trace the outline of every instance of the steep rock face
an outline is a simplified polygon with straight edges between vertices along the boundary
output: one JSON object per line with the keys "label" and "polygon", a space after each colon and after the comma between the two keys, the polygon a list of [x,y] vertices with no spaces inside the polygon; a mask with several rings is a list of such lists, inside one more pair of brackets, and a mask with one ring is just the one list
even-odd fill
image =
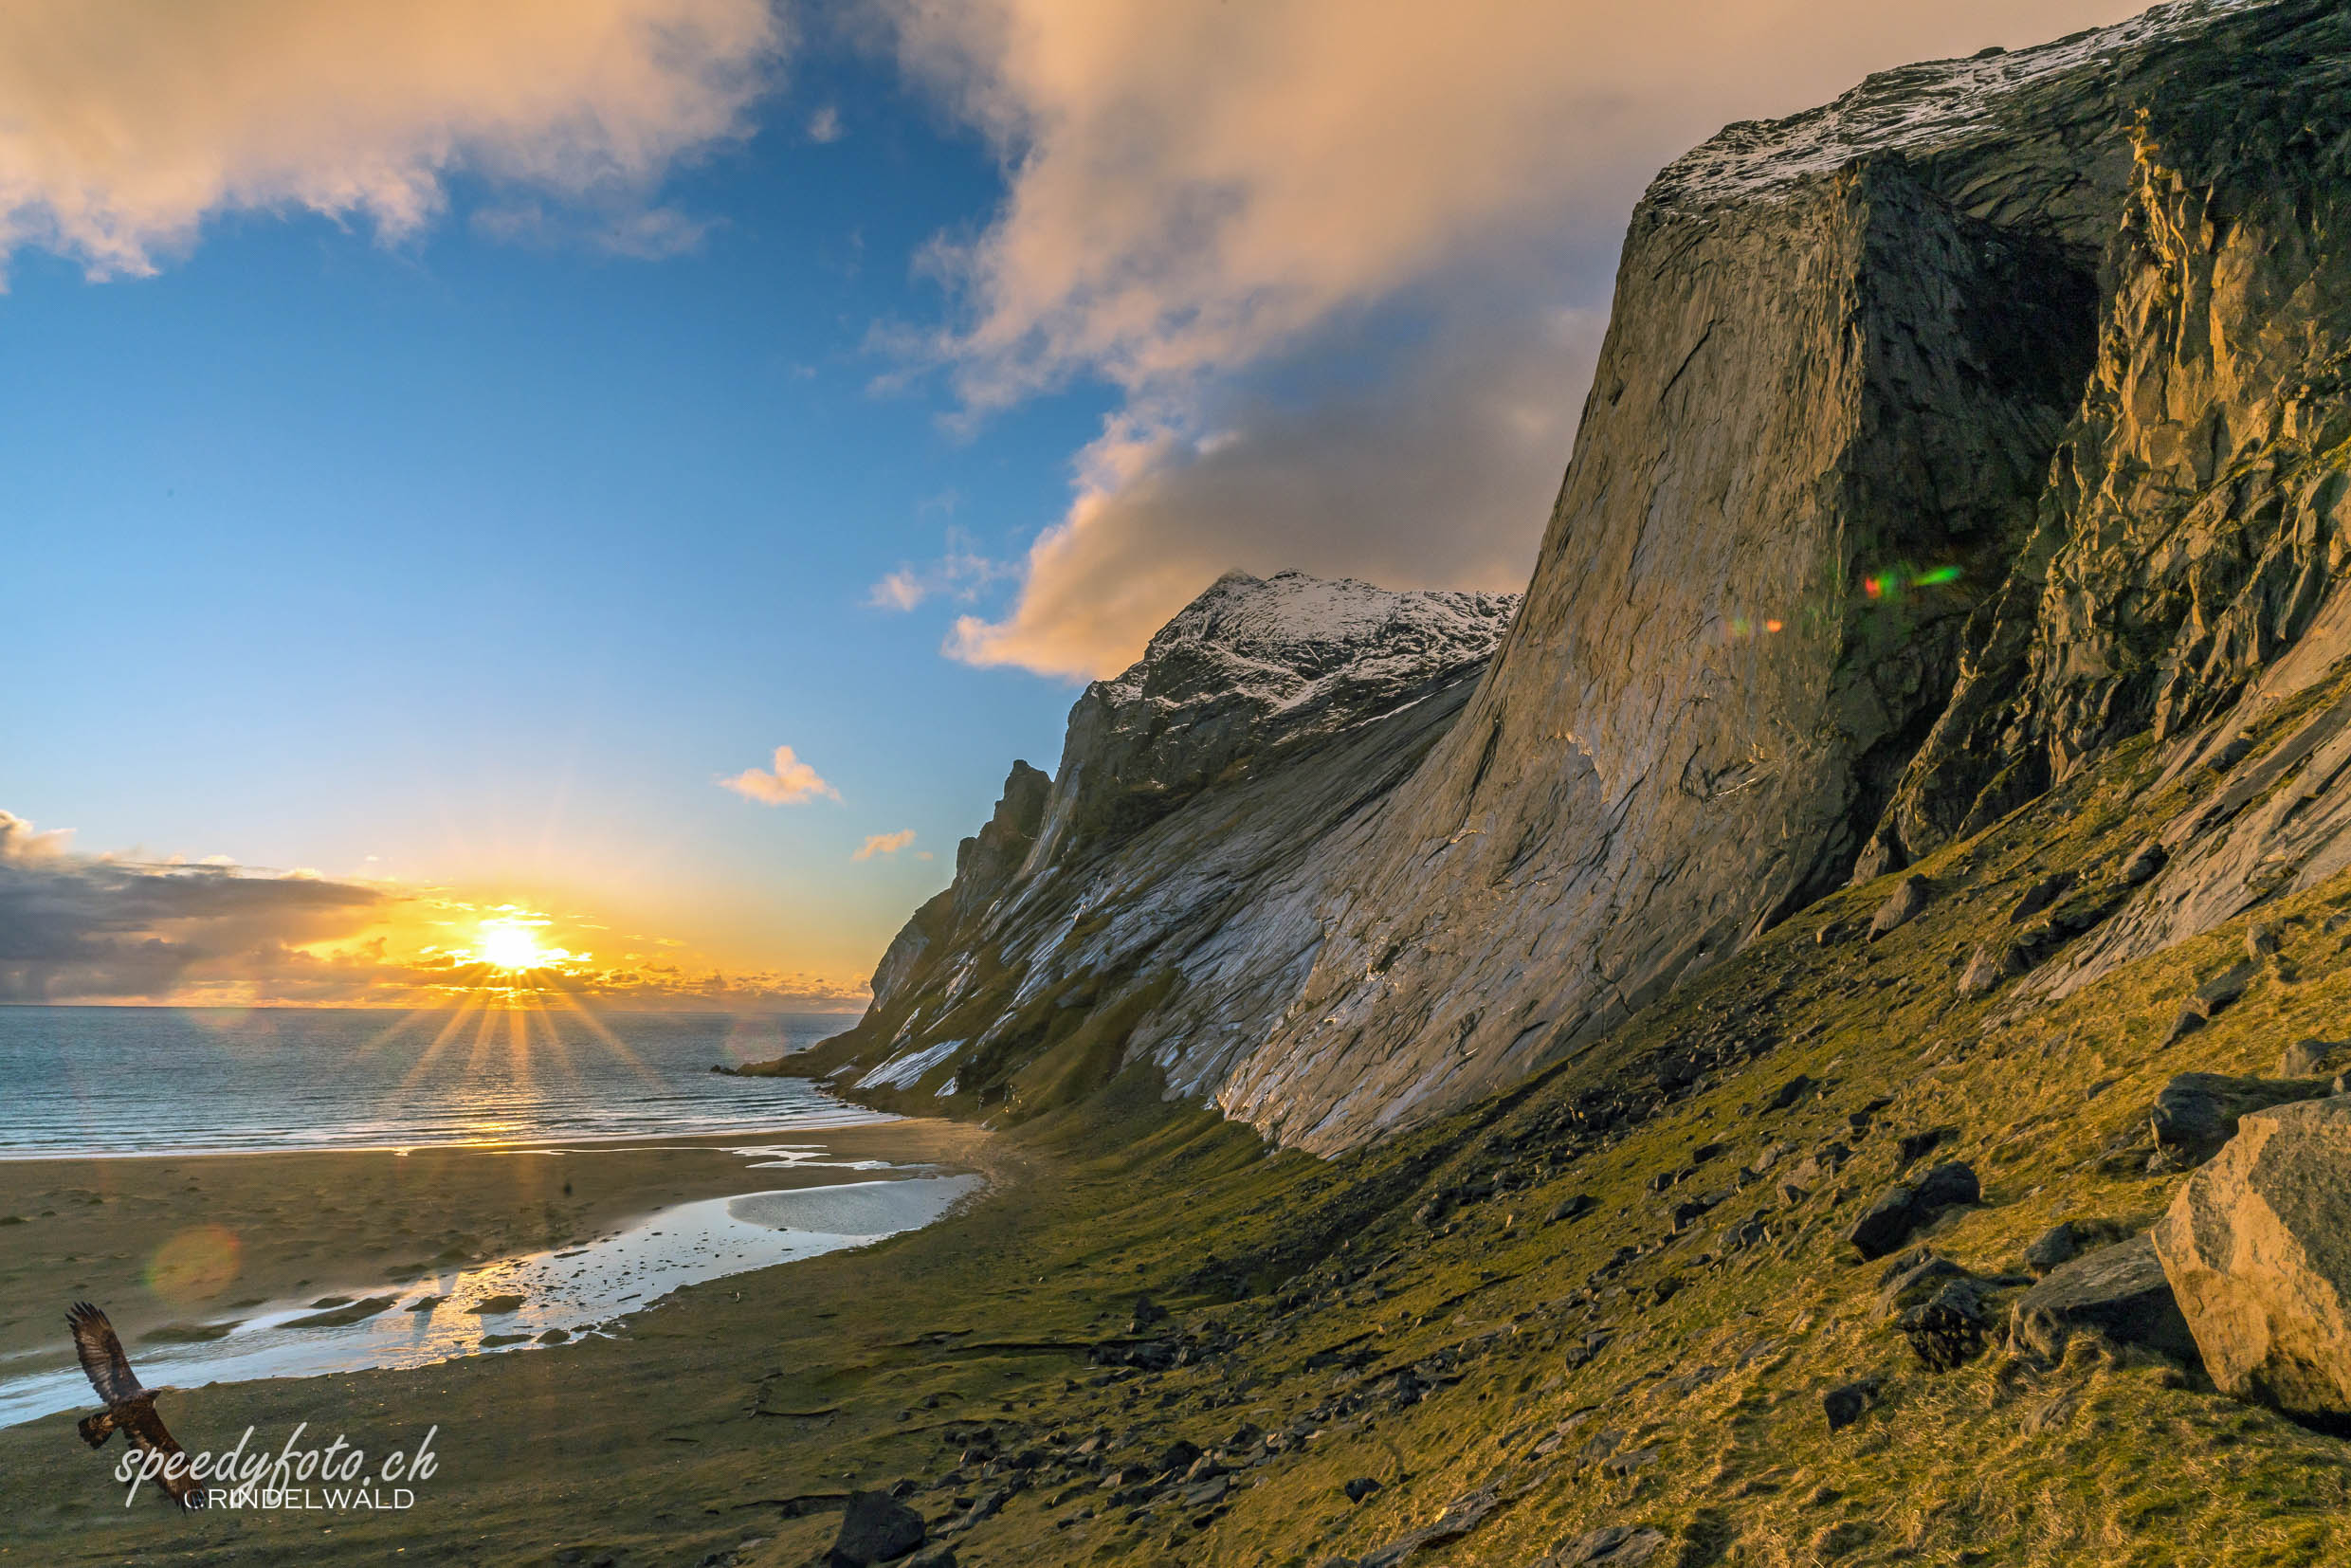
{"label": "steep rock face", "polygon": [[939,950],[971,929],[975,919],[995,901],[1028,858],[1042,822],[1051,779],[1024,760],[1015,760],[991,819],[976,834],[959,841],[955,879],[949,887],[924,903],[892,941],[872,977],[871,988],[878,1000],[902,989]]}
{"label": "steep rock face", "polygon": [[1176,616],[1130,670],[1088,688],[1073,708],[1056,779],[1017,763],[993,820],[959,852],[956,882],[908,921],[875,975],[875,1003],[858,1029],[830,1048],[865,1087],[997,1101],[1051,1098],[1066,1076],[1087,1080],[1138,1056],[1155,1060],[1177,1092],[1207,1094],[1295,995],[1321,936],[1315,911],[1327,902],[1392,791],[1453,720],[1518,605],[1514,595],[1388,591],[1286,573],[1266,580],[1230,574]]}
{"label": "steep rock face", "polygon": [[[2199,61],[2148,102],[2133,126],[2132,187],[2105,266],[2111,281],[2097,360],[2077,425],[2057,457],[2041,531],[1977,636],[1952,710],[1909,772],[1884,837],[1907,855],[1975,830],[2111,741],[2147,728],[2169,740],[2221,712],[2316,623],[2342,564],[2341,528],[2351,408],[2342,395],[2351,345],[2351,264],[2343,238],[2351,208],[2343,104],[2351,83],[2341,15],[2287,28],[2267,56]],[[2307,9],[2288,6],[2269,19],[2274,27]]]}
{"label": "steep rock face", "polygon": [[[2080,560],[2128,557],[2132,547],[2082,523],[2104,403],[2083,392],[2098,366],[2117,368],[2116,403],[2177,394],[2166,420],[2198,430],[2214,386],[2155,370],[2172,349],[2135,284],[2131,224],[2196,179],[2154,180],[2150,167],[2198,171],[2248,125],[2309,126],[2310,157],[2333,156],[2343,20],[2337,6],[2176,6],[2045,48],[1886,73],[1829,107],[1774,126],[1736,126],[1664,173],[1633,219],[1595,387],[1521,620],[1461,723],[1396,797],[1295,1012],[1237,1067],[1221,1103],[1286,1141],[1333,1150],[1457,1104],[1583,1047],[1675,982],[1832,884],[1895,866],[1955,814],[2028,796],[2047,776],[2005,745],[2030,668],[2035,711],[2086,745],[2111,739],[2134,709],[2075,682],[2072,640],[2095,611],[2050,617]],[[2264,604],[2301,606],[2303,552],[2265,576]],[[2112,464],[2120,520],[2154,448]],[[2281,342],[2255,354],[2270,381],[2294,356]],[[2214,286],[2224,313],[2269,302]],[[2160,448],[2167,461],[2204,462],[2186,439]],[[2260,645],[2250,626],[2210,646]]]}

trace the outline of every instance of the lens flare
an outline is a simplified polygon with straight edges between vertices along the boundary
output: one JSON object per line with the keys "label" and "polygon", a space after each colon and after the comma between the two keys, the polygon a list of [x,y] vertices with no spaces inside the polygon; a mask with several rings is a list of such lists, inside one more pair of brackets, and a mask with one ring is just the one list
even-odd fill
{"label": "lens flare", "polygon": [[235,1232],[215,1224],[186,1229],[168,1239],[151,1255],[144,1271],[145,1285],[152,1295],[174,1305],[190,1304],[216,1295],[237,1277],[240,1267],[240,1244]]}

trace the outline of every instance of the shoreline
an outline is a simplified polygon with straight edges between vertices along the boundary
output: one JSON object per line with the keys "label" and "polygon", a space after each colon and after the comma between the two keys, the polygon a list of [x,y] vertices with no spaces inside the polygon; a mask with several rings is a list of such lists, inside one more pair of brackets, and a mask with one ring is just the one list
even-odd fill
{"label": "shoreline", "polygon": [[10,1379],[71,1363],[62,1315],[68,1301],[89,1298],[106,1307],[130,1351],[218,1339],[217,1325],[306,1296],[411,1293],[422,1281],[600,1240],[683,1204],[756,1193],[843,1184],[920,1166],[966,1171],[985,1133],[965,1123],[896,1118],[818,1127],[796,1121],[728,1132],[457,1144],[0,1159],[0,1367]]}
{"label": "shoreline", "polygon": [[668,1133],[590,1133],[573,1137],[541,1136],[466,1140],[441,1140],[307,1145],[284,1144],[122,1150],[0,1149],[0,1167],[20,1163],[70,1163],[89,1161],[261,1157],[282,1155],[406,1154],[433,1151],[465,1150],[513,1152],[557,1151],[576,1145],[649,1145],[658,1140],[684,1143],[697,1140],[777,1139],[790,1132],[833,1133],[892,1122],[925,1120],[842,1102],[844,1117],[797,1119],[779,1126],[772,1121],[706,1126]]}

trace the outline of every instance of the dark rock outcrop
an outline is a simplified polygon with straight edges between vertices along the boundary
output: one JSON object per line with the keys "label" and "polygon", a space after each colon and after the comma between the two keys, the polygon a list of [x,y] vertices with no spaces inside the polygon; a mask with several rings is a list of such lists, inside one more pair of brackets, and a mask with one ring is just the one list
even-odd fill
{"label": "dark rock outcrop", "polygon": [[883,1491],[852,1491],[847,1498],[841,1528],[826,1558],[829,1568],[864,1568],[905,1558],[922,1545],[926,1538],[925,1521],[919,1512]]}
{"label": "dark rock outcrop", "polygon": [[2351,1431],[2351,1095],[2249,1113],[2221,1155],[2184,1184],[2150,1241],[2214,1381],[2224,1393],[2267,1404],[2326,1430]]}
{"label": "dark rock outcrop", "polygon": [[2278,1105],[2323,1098],[2331,1093],[2331,1082],[2324,1079],[2269,1080],[2208,1073],[2186,1073],[2174,1077],[2156,1097],[2150,1119],[2160,1158],[2176,1169],[2197,1165],[2214,1156],[2238,1131],[2241,1119],[2252,1112]]}
{"label": "dark rock outcrop", "polygon": [[1973,1169],[1956,1161],[1933,1168],[1915,1183],[1897,1183],[1879,1195],[1857,1220],[1845,1238],[1867,1260],[1886,1256],[1902,1247],[1916,1231],[1929,1224],[1950,1208],[1980,1201],[1980,1187]]}
{"label": "dark rock outcrop", "polygon": [[2010,1318],[2011,1344],[2052,1361],[2062,1358],[2072,1334],[2092,1332],[2118,1345],[2141,1345],[2193,1364],[2198,1352],[2150,1237],[2143,1235],[2086,1253],[2052,1270],[2015,1302]]}

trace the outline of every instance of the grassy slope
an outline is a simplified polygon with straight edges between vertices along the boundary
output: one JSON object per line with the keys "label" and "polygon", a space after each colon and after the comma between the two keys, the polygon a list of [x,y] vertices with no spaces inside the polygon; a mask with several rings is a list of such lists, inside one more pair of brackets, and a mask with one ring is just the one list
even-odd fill
{"label": "grassy slope", "polygon": [[[2141,798],[2146,751],[2140,746],[1920,868],[1941,891],[1927,914],[1877,944],[1814,942],[1822,925],[1866,919],[1891,884],[1847,891],[1808,911],[1575,1062],[1478,1111],[1335,1163],[1265,1153],[1245,1130],[1163,1105],[1132,1075],[1089,1103],[1035,1119],[1001,1143],[1000,1194],[964,1221],[874,1248],[698,1289],[639,1320],[636,1339],[385,1374],[179,1395],[184,1431],[323,1421],[385,1440],[439,1420],[446,1464],[420,1510],[396,1522],[183,1520],[111,1507],[63,1421],[0,1434],[12,1548],[0,1561],[384,1560],[573,1561],[806,1563],[834,1522],[779,1501],[909,1476],[934,1519],[1001,1481],[957,1457],[981,1421],[1010,1453],[1105,1433],[1112,1461],[1139,1461],[1177,1436],[1211,1445],[1241,1423],[1317,1434],[1247,1474],[1223,1504],[1133,1511],[1076,1469],[1053,1468],[957,1541],[965,1565],[1139,1562],[1319,1564],[1389,1542],[1475,1487],[1497,1486],[1503,1504],[1478,1531],[1416,1561],[1525,1563],[1600,1522],[1656,1525],[1680,1564],[2350,1562],[2351,1449],[2216,1395],[2192,1372],[2080,1341],[2062,1366],[2041,1371],[1994,1351],[1952,1375],[1926,1372],[1875,1313],[1877,1275],[1837,1239],[1892,1172],[1895,1137],[1938,1126],[1983,1176],[1987,1203],[1941,1221],[1933,1245],[1986,1272],[2015,1268],[2022,1247],[2058,1215],[2151,1218],[2180,1178],[2145,1176],[2130,1147],[2155,1088],[2177,1070],[2269,1071],[2287,1040],[2345,1033],[2351,981],[2325,916],[2351,907],[2351,878],[2265,913],[2285,944],[2246,997],[2204,1032],[2160,1044],[2185,994],[2242,950],[2241,923],[2150,958],[2053,1007],[1956,998],[1959,965],[2035,877],[2069,866],[2100,879],[2211,778]],[[1107,1372],[1049,1344],[1120,1336],[1139,1289],[1164,1301],[1209,1357],[1165,1373]],[[1653,1061],[1699,1042],[1728,1059],[1684,1095],[1606,1134],[1569,1114],[1654,1079]],[[1676,1240],[1664,1211],[1779,1141],[1796,1153]],[[1842,1176],[1792,1207],[1767,1197],[1785,1166],[1832,1137],[1855,1147]],[[1820,1393],[1868,1373],[1886,1389],[1858,1425],[1829,1434]],[[1716,1233],[1768,1204],[1768,1242],[1712,1263]],[[1716,1140],[1731,1147],[1663,1196],[1648,1181]],[[1502,1191],[1446,1212],[1429,1194],[1500,1175]],[[1598,1325],[1620,1332],[1589,1364],[1570,1368],[1565,1349]],[[1783,1112],[1754,1108],[1799,1071],[1820,1085]],[[1585,1459],[1598,1434],[1650,1461],[1615,1470]],[[1599,1202],[1583,1220],[1542,1224],[1559,1199],[1582,1192]],[[1847,1116],[1883,1095],[1892,1102],[1856,1140]],[[1417,1364],[1426,1397],[1398,1400],[1395,1375]],[[1359,1475],[1386,1485],[1353,1506],[1340,1487]]]}

